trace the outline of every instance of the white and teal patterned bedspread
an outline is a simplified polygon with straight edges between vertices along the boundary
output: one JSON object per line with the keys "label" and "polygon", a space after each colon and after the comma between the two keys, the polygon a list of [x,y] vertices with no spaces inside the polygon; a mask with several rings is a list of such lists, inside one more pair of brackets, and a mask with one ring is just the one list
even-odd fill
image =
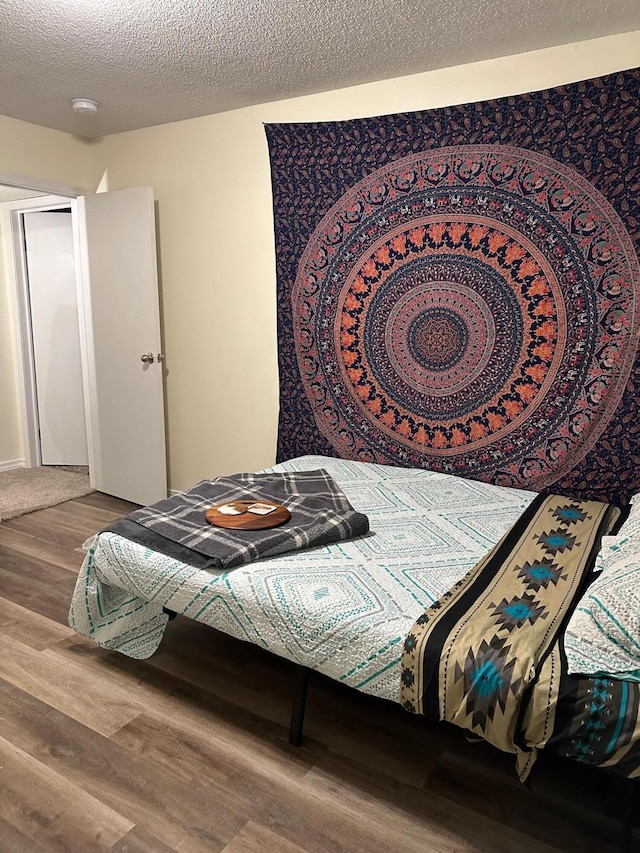
{"label": "white and teal patterned bedspread", "polygon": [[403,640],[417,617],[471,568],[499,539],[535,496],[532,492],[505,488],[428,471],[354,462],[307,455],[275,466],[269,471],[298,471],[325,468],[340,486],[355,509],[368,514],[372,532],[358,539],[265,559],[225,572],[197,569],[109,533],[99,535],[90,548],[78,577],[70,612],[70,626],[99,645],[136,658],[150,657],[160,645],[167,621],[163,606],[372,694],[399,702],[400,662]]}

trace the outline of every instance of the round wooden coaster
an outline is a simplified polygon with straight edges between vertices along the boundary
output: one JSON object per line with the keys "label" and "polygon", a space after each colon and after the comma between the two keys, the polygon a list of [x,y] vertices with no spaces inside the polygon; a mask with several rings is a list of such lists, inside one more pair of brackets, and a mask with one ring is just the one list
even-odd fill
{"label": "round wooden coaster", "polygon": [[[241,530],[257,530],[274,528],[287,522],[291,516],[286,507],[267,501],[245,500],[247,501],[233,501],[213,506],[205,512],[205,518],[208,523],[217,527]],[[257,514],[250,510],[251,505],[272,506],[276,508],[267,514]],[[239,514],[226,514],[219,511],[219,507],[227,507],[229,506],[237,510]]]}

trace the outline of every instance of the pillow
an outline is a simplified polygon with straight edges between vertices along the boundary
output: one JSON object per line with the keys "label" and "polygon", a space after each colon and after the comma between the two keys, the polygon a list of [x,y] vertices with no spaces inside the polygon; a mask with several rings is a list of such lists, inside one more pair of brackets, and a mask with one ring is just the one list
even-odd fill
{"label": "pillow", "polygon": [[570,673],[603,676],[640,682],[640,496],[636,495],[632,501],[629,515],[616,536],[603,537],[602,546],[596,561],[596,567],[600,572],[578,604],[568,624],[565,634],[565,649]]}
{"label": "pillow", "polygon": [[603,536],[601,543],[601,549],[596,559],[595,571],[602,570],[618,559],[622,548],[630,548],[640,549],[640,493],[631,498],[628,516],[620,528],[616,536]]}

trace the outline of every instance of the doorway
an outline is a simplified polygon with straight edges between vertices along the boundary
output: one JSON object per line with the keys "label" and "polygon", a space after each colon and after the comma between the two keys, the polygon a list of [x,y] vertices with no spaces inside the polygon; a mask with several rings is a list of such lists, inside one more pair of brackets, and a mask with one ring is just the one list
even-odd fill
{"label": "doorway", "polygon": [[92,488],[145,506],[167,497],[167,469],[164,397],[165,365],[161,342],[154,196],[152,187],[133,187],[120,190],[52,196],[0,205],[0,217],[9,295],[13,311],[14,346],[25,464],[28,468],[40,464],[36,379],[31,354],[33,350],[24,249],[24,212],[36,210],[43,212],[62,207],[71,208],[75,260],[81,358],[90,477]]}
{"label": "doorway", "polygon": [[77,288],[71,208],[66,206],[40,211],[25,211],[21,213],[24,236],[24,264],[27,282],[29,315],[27,319],[31,326],[32,353],[41,465],[88,466],[86,415],[82,374]]}
{"label": "doorway", "polygon": [[[24,463],[26,467],[36,467],[43,464],[88,465],[90,457],[87,444],[86,391],[82,361],[83,353],[82,326],[79,322],[81,291],[75,233],[76,198],[49,195],[22,199],[3,204],[2,233],[5,260],[17,347],[16,368],[21,410]],[[64,406],[73,401],[67,416]],[[64,371],[69,371],[69,383]],[[66,385],[72,389],[69,397]]]}

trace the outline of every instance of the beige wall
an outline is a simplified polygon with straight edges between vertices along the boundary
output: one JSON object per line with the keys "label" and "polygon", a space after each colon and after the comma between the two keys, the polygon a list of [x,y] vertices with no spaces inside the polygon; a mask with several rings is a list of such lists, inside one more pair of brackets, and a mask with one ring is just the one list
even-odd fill
{"label": "beige wall", "polygon": [[14,175],[27,177],[71,188],[92,188],[91,147],[87,141],[71,135],[10,118],[0,115],[0,176]]}
{"label": "beige wall", "polygon": [[[91,161],[91,148],[87,142],[67,134],[12,119],[0,115],[0,180],[18,176],[46,183],[45,189],[58,185],[70,188],[90,188],[92,176]],[[18,402],[16,394],[16,374],[12,334],[12,318],[2,256],[0,252],[0,464],[23,458]]]}
{"label": "beige wall", "polygon": [[[5,281],[4,268],[0,253],[0,439],[0,466],[20,460],[23,456],[15,377],[13,345],[10,317],[10,309]],[[2,235],[0,231],[0,247],[2,244]]]}
{"label": "beige wall", "polygon": [[153,185],[158,200],[162,298],[167,369],[168,431],[171,487],[184,489],[202,477],[262,467],[274,461],[278,404],[275,302],[275,265],[269,165],[263,122],[296,122],[343,119],[428,108],[536,90],[640,65],[640,32],[631,33],[280,102],[103,138],[93,146],[94,183],[108,170],[110,190],[140,184]]}

